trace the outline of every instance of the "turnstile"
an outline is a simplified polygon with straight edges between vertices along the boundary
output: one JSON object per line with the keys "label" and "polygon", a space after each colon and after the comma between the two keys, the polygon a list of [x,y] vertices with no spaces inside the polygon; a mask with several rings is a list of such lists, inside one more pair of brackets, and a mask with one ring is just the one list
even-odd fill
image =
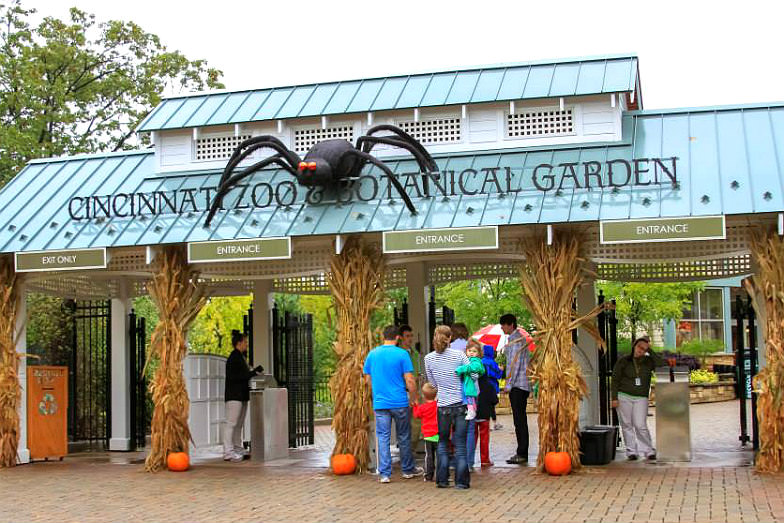
{"label": "turnstile", "polygon": [[689,368],[685,366],[677,366],[671,371],[669,367],[660,367],[656,369],[656,445],[657,461],[691,461],[690,417]]}

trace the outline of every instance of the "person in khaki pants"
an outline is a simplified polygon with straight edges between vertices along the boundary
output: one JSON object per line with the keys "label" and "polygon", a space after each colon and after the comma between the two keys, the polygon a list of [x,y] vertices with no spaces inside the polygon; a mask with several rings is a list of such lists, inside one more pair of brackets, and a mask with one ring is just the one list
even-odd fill
{"label": "person in khaki pants", "polygon": [[225,417],[223,435],[224,461],[240,462],[244,459],[245,453],[242,443],[241,435],[250,396],[249,391],[249,379],[263,371],[263,367],[258,366],[254,369],[250,369],[245,358],[248,348],[248,340],[246,335],[234,329],[232,333],[232,344],[234,348],[226,362],[225,397]]}
{"label": "person in khaki pants", "polygon": [[614,367],[611,385],[612,407],[617,409],[628,460],[632,461],[642,458],[652,461],[656,459],[656,453],[647,424],[647,418],[651,375],[657,366],[668,364],[663,358],[651,350],[648,336],[643,336],[633,340],[631,353],[620,358]]}

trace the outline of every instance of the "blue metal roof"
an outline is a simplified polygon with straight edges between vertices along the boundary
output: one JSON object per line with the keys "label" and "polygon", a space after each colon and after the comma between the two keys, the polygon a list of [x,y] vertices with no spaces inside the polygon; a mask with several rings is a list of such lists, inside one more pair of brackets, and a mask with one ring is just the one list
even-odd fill
{"label": "blue metal roof", "polygon": [[638,71],[637,57],[633,55],[611,56],[519,64],[487,66],[473,69],[284,87],[238,92],[220,92],[164,99],[137,128],[139,132],[272,120],[445,105],[456,105],[489,102],[635,91]]}
{"label": "blue metal roof", "polygon": [[[512,186],[520,192],[503,195],[496,193],[422,199],[410,192],[419,213],[412,217],[398,198],[393,205],[386,198],[340,205],[311,205],[303,201],[302,191],[290,206],[219,212],[210,230],[203,228],[204,212],[76,221],[69,219],[68,203],[72,197],[165,190],[201,189],[217,185],[220,173],[212,171],[156,175],[154,153],[147,151],[33,161],[0,191],[0,252],[149,245],[219,239],[310,235],[483,225],[578,222],[652,217],[747,214],[784,211],[784,104],[724,108],[692,109],[681,112],[640,112],[624,116],[624,138],[620,142],[518,150],[499,150],[445,155],[435,158],[442,171],[512,166]],[[566,185],[562,191],[536,191],[531,178],[534,166],[544,163],[582,162],[677,156],[679,187],[660,186],[584,189]],[[289,173],[270,170],[256,173],[250,183],[290,180]],[[407,158],[387,161],[395,173],[416,172],[415,162]],[[482,180],[467,179],[466,190],[475,191]],[[226,201],[228,209],[239,194],[236,189]]]}

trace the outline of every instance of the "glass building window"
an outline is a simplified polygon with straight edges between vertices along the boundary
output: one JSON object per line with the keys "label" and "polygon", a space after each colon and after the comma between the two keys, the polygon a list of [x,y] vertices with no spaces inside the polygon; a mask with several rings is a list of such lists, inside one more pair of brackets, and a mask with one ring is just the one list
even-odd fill
{"label": "glass building window", "polygon": [[724,315],[723,292],[721,288],[707,288],[702,291],[696,292],[691,305],[684,309],[683,316],[679,322],[676,334],[676,346],[680,347],[683,343],[693,340],[716,340],[724,342]]}

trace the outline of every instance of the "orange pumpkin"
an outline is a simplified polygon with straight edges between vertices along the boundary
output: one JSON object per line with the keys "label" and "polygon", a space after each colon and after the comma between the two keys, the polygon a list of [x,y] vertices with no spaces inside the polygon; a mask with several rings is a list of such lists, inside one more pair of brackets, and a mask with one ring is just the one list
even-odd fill
{"label": "orange pumpkin", "polygon": [[337,475],[345,475],[354,474],[356,467],[356,460],[354,456],[350,454],[339,454],[332,456],[331,461],[332,471]]}
{"label": "orange pumpkin", "polygon": [[170,471],[180,472],[188,470],[189,466],[189,457],[187,453],[183,452],[170,452],[167,457],[167,466]]}
{"label": "orange pumpkin", "polygon": [[568,453],[564,452],[548,452],[545,456],[544,465],[547,472],[552,475],[568,475],[571,471],[571,459]]}

